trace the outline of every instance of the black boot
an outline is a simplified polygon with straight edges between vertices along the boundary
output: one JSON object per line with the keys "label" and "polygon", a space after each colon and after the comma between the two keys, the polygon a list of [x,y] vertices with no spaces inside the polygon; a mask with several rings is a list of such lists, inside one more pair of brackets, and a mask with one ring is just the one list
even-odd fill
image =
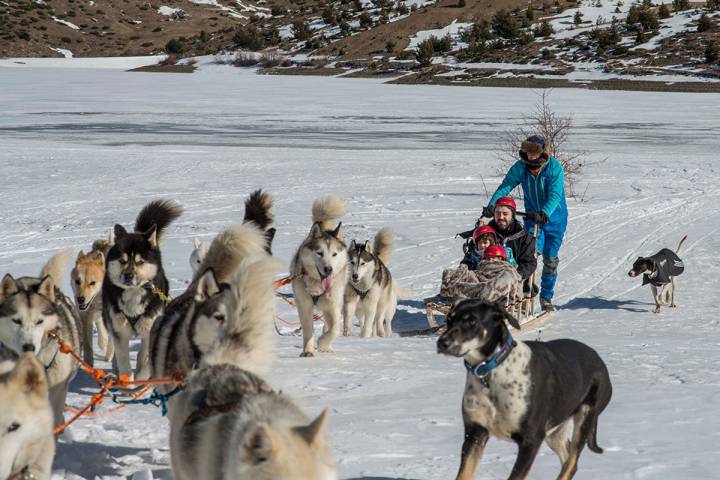
{"label": "black boot", "polygon": [[545,312],[551,312],[556,311],[556,307],[552,304],[551,300],[540,297],[540,303],[541,309]]}

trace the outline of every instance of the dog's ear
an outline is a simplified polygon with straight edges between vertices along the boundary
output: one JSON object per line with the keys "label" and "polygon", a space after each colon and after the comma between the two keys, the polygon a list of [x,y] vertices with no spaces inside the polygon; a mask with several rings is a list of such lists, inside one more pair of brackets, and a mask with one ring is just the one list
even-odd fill
{"label": "dog's ear", "polygon": [[276,230],[274,227],[270,227],[272,228],[267,229],[264,233],[266,241],[266,250],[268,254],[272,255],[272,243],[276,234]]}
{"label": "dog's ear", "polygon": [[115,242],[115,237],[116,237],[115,233],[113,229],[111,229],[108,234],[108,246],[111,247]]}
{"label": "dog's ear", "polygon": [[98,250],[92,253],[92,256],[100,263],[105,264],[105,256],[103,252]]}
{"label": "dog's ear", "polygon": [[495,310],[500,313],[500,314],[503,319],[508,321],[508,323],[516,329],[520,330],[520,325],[517,319],[511,314],[507,310],[504,303],[504,300],[500,300],[494,304]]}
{"label": "dog's ear", "polygon": [[41,281],[37,288],[38,294],[42,295],[52,302],[55,302],[55,285],[51,276],[47,274]]}
{"label": "dog's ear", "polygon": [[364,246],[364,250],[369,253],[374,253],[372,247],[372,246],[369,240],[366,240]]}
{"label": "dog's ear", "polygon": [[19,289],[12,275],[8,273],[4,276],[0,285],[0,301],[18,292]]}
{"label": "dog's ear", "polygon": [[76,259],[76,262],[78,262],[84,259],[86,256],[83,250],[80,250]]}
{"label": "dog's ear", "polygon": [[338,239],[340,239],[340,231],[342,224],[342,222],[339,222],[335,229],[329,232],[332,236]]}
{"label": "dog's ear", "polygon": [[316,445],[325,438],[327,437],[328,422],[329,414],[328,409],[325,409],[316,419],[307,426],[295,427],[293,430],[298,434],[311,446]]}
{"label": "dog's ear", "polygon": [[14,383],[20,391],[42,398],[46,398],[48,390],[47,376],[42,366],[37,359],[34,353],[28,352],[22,355],[16,364],[10,375],[10,381]]}
{"label": "dog's ear", "polygon": [[272,457],[274,448],[271,429],[266,425],[261,423],[248,430],[240,446],[240,457],[244,463],[252,465],[258,465],[269,460]]}
{"label": "dog's ear", "polygon": [[193,243],[195,249],[199,249],[200,245],[201,245],[201,241],[196,238],[194,238]]}
{"label": "dog's ear", "polygon": [[207,269],[199,279],[196,288],[194,297],[196,302],[204,302],[209,298],[221,291],[212,269]]}
{"label": "dog's ear", "polygon": [[147,231],[142,234],[145,238],[152,246],[157,247],[158,243],[157,234],[157,225],[153,224]]}
{"label": "dog's ear", "polygon": [[114,239],[115,241],[119,241],[123,238],[128,234],[126,229],[121,225],[117,223],[114,227]]}
{"label": "dog's ear", "polygon": [[348,248],[349,251],[352,252],[356,250],[357,249],[357,245],[355,240],[353,239],[350,244]]}
{"label": "dog's ear", "polygon": [[317,239],[322,238],[323,234],[322,228],[320,226],[317,222],[313,224],[313,225],[310,232],[310,237],[315,238]]}

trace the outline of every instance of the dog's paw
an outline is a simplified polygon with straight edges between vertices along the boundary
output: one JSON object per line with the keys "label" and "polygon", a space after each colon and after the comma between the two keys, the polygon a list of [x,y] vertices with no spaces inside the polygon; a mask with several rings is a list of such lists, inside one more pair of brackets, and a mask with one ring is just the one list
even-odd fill
{"label": "dog's paw", "polygon": [[329,346],[318,346],[318,350],[319,352],[328,353],[334,353],[334,351],[331,346],[327,345]]}
{"label": "dog's paw", "polygon": [[660,314],[661,312],[661,311],[660,307],[657,307],[654,311],[655,314]]}
{"label": "dog's paw", "polygon": [[352,336],[352,331],[350,330],[343,330],[343,336]]}
{"label": "dog's paw", "polygon": [[670,303],[669,308],[677,308],[678,305],[674,303],[672,304],[671,305]]}
{"label": "dog's paw", "polygon": [[308,358],[315,357],[315,356],[314,352],[305,351],[300,354],[300,358]]}

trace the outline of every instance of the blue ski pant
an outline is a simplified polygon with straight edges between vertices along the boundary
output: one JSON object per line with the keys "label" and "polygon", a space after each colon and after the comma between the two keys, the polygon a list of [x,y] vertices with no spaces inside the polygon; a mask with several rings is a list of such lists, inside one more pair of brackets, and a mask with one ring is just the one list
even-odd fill
{"label": "blue ski pant", "polygon": [[[540,296],[545,299],[550,300],[553,298],[555,286],[557,279],[557,271],[559,263],[559,259],[558,255],[565,233],[567,226],[567,218],[562,220],[539,225],[537,251],[543,256],[543,268],[541,277]],[[526,220],[524,224],[527,231],[532,234],[534,230],[535,223]]]}

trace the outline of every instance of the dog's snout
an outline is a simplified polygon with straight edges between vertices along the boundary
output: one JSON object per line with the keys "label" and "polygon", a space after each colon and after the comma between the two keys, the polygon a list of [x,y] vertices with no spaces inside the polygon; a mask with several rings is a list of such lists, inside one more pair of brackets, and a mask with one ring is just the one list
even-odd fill
{"label": "dog's snout", "polygon": [[132,281],[134,276],[132,272],[125,272],[123,275],[123,280],[127,283],[133,282]]}
{"label": "dog's snout", "polygon": [[357,281],[359,277],[357,277],[359,276],[355,273],[352,274],[352,279],[353,281]]}
{"label": "dog's snout", "polygon": [[33,344],[25,344],[22,346],[22,350],[25,352],[35,352],[35,345]]}
{"label": "dog's snout", "polygon": [[437,345],[437,349],[438,353],[442,353],[447,350],[450,345],[450,343],[449,339],[445,336],[441,336],[438,340]]}
{"label": "dog's snout", "polygon": [[333,270],[332,266],[325,266],[324,271],[325,275],[328,276],[332,274]]}
{"label": "dog's snout", "polygon": [[82,305],[85,304],[85,298],[84,296],[80,296],[76,298],[78,299],[77,300],[78,304]]}
{"label": "dog's snout", "polygon": [[630,270],[628,273],[628,276],[633,277],[637,276],[636,275],[636,272],[634,270]]}

